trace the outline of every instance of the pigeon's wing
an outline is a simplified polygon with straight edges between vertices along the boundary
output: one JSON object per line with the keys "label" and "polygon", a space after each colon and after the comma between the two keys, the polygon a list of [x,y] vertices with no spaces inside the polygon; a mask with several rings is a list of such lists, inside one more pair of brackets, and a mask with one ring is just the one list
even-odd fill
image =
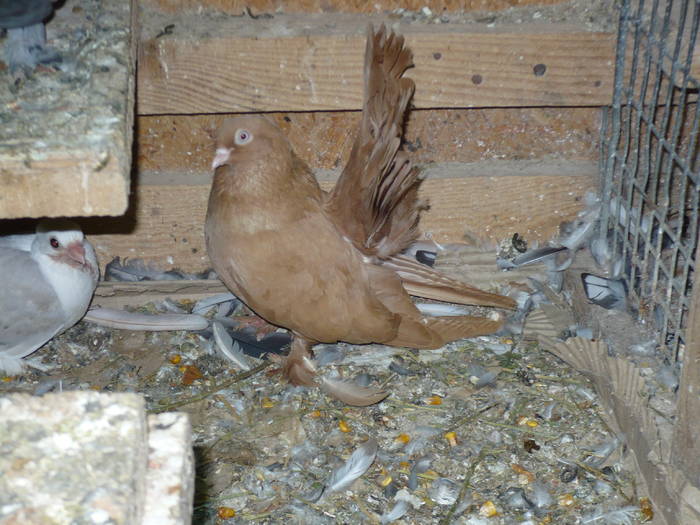
{"label": "pigeon's wing", "polygon": [[4,248],[12,248],[23,251],[30,252],[32,243],[35,237],[34,233],[31,234],[26,234],[10,235],[0,236],[0,250]]}
{"label": "pigeon's wing", "polygon": [[10,248],[0,248],[0,367],[11,373],[16,373],[8,362],[27,356],[65,328],[66,317],[61,305],[52,287],[44,278],[38,266],[27,252]]}

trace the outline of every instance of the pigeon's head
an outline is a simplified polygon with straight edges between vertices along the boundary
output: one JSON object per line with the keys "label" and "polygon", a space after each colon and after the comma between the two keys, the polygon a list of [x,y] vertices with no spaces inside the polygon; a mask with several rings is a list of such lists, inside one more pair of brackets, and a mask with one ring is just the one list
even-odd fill
{"label": "pigeon's head", "polygon": [[262,116],[247,115],[231,118],[224,121],[217,132],[215,157],[212,162],[212,169],[225,165],[230,165],[248,159],[256,159],[262,156],[266,157],[280,151],[289,150],[290,146],[285,136],[275,123]]}
{"label": "pigeon's head", "polygon": [[64,263],[77,268],[81,268],[93,264],[94,254],[92,248],[86,240],[79,226],[71,221],[59,220],[40,222],[36,230],[36,236],[32,245],[32,252],[50,257],[53,261]]}

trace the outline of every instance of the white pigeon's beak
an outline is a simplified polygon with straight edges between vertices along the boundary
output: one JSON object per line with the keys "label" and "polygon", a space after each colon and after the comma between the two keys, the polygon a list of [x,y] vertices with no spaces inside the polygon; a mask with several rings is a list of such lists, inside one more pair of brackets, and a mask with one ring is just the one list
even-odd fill
{"label": "white pigeon's beak", "polygon": [[217,148],[214,158],[212,162],[212,170],[214,170],[218,167],[223,165],[227,163],[233,148]]}
{"label": "white pigeon's beak", "polygon": [[67,246],[66,251],[68,257],[79,264],[84,266],[86,262],[85,259],[85,250],[83,244],[79,242],[73,242]]}

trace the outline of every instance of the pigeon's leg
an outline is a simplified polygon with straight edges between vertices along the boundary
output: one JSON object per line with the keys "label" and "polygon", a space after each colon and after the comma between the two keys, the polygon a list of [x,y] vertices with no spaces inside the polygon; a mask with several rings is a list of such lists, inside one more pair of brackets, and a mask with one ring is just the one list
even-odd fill
{"label": "pigeon's leg", "polygon": [[316,383],[314,379],[316,371],[312,361],[313,357],[312,348],[314,342],[296,334],[294,334],[289,354],[286,359],[283,368],[283,374],[291,384],[297,385],[314,386]]}
{"label": "pigeon's leg", "polygon": [[39,64],[56,64],[61,62],[61,57],[57,52],[46,45],[46,32],[43,22],[22,28],[8,29],[5,45],[5,56],[12,76],[16,78],[29,73]]}

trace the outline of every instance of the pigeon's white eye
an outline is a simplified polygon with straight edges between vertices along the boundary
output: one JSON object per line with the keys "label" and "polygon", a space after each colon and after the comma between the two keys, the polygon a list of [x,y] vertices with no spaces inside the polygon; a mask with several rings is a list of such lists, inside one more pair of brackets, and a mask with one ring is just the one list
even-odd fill
{"label": "pigeon's white eye", "polygon": [[52,237],[49,242],[50,242],[51,247],[55,249],[59,248],[60,244],[58,240],[54,237]]}
{"label": "pigeon's white eye", "polygon": [[238,145],[244,145],[248,143],[253,139],[252,134],[248,131],[244,129],[240,129],[236,131],[235,138],[235,143]]}

